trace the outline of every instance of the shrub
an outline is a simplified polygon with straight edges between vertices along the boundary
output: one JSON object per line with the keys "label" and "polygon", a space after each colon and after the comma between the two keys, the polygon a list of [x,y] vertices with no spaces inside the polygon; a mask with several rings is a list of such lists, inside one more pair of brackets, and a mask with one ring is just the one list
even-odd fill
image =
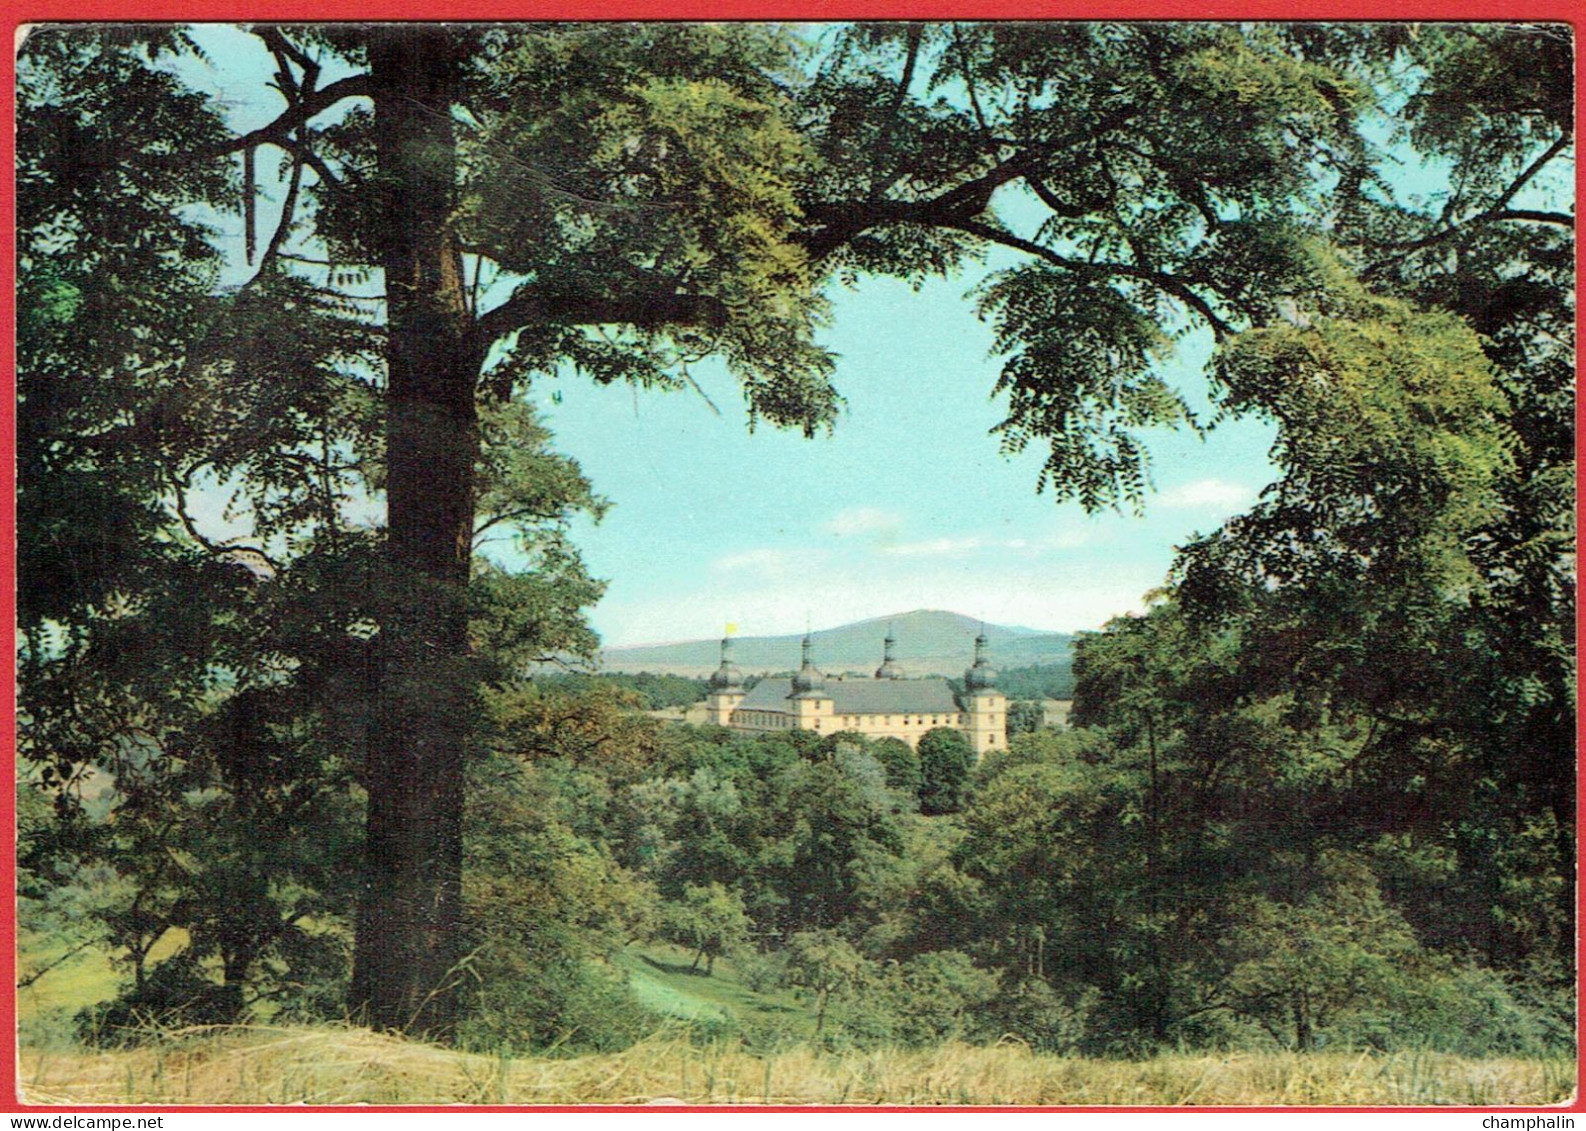
{"label": "shrub", "polygon": [[1004,1033],[1017,1038],[1036,1050],[1064,1055],[1075,1054],[1085,1042],[1090,1021],[1100,996],[1095,987],[1086,987],[1072,1000],[1064,999],[1044,979],[1032,977],[1014,982],[995,1001],[991,1019]]}
{"label": "shrub", "polygon": [[888,989],[897,1018],[896,1037],[907,1045],[924,1046],[952,1040],[972,1040],[987,1036],[985,1009],[999,994],[999,978],[993,973],[977,968],[963,952],[951,950],[922,953],[889,970]]}
{"label": "shrub", "polygon": [[169,1028],[235,1023],[243,1017],[244,1005],[241,985],[221,985],[208,978],[190,957],[181,954],[155,966],[139,985],[124,990],[113,1000],[84,1008],[77,1014],[76,1024],[80,1037],[90,1044],[117,1045],[136,1043]]}
{"label": "shrub", "polygon": [[633,998],[622,974],[552,944],[537,954],[499,951],[475,958],[478,978],[468,980],[473,989],[466,1002],[466,1013],[456,1036],[463,1049],[495,1053],[517,1053],[554,1048],[565,1053],[604,1052],[627,1048],[659,1028],[662,1019],[641,1007]]}

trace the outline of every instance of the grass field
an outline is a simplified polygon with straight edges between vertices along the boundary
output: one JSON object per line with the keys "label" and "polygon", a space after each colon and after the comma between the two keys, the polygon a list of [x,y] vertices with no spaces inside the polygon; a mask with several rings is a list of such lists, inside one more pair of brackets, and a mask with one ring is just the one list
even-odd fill
{"label": "grass field", "polygon": [[[1368,1053],[1167,1055],[1144,1061],[1111,1061],[1038,1054],[1015,1042],[988,1047],[948,1044],[925,1050],[821,1051],[807,1042],[814,1022],[804,1004],[788,992],[752,992],[730,960],[719,960],[712,977],[690,969],[686,951],[659,946],[629,949],[622,961],[634,993],[647,1008],[666,1019],[656,1036],[622,1052],[574,1057],[473,1055],[355,1028],[242,1026],[173,1032],[128,1050],[84,1050],[69,1039],[70,1013],[113,992],[114,976],[103,956],[86,951],[53,968],[19,996],[22,1031],[19,1085],[26,1101],[39,1104],[638,1104],[673,1100],[689,1104],[982,1105],[1417,1105],[1543,1105],[1567,1102],[1575,1091],[1575,1065],[1570,1059],[1476,1059],[1424,1052],[1387,1055]],[[735,1030],[760,1037],[750,1044],[733,1037],[702,1043],[687,1027],[729,1022]],[[40,964],[50,958],[34,951],[27,960]]]}
{"label": "grass field", "polygon": [[783,1044],[809,1039],[814,1033],[814,1019],[805,1004],[788,991],[755,992],[745,985],[736,964],[729,958],[718,959],[711,974],[691,968],[689,951],[663,943],[629,948],[621,958],[631,988],[641,1005],[661,1016],[695,1024],[699,1022],[729,1024],[735,1030],[756,1035],[760,1043]]}
{"label": "grass field", "polygon": [[[119,976],[103,949],[67,947],[47,937],[22,932],[18,941],[19,976],[29,984],[18,986],[16,1001],[17,1017],[22,1043],[53,1047],[71,1041],[72,1018],[81,1008],[111,999],[117,991]],[[150,951],[150,962],[159,962],[184,948],[187,940],[185,931],[171,930]]]}
{"label": "grass field", "polygon": [[24,1050],[20,1064],[22,1093],[29,1102],[43,1104],[146,1103],[171,1104],[640,1104],[666,1100],[688,1104],[979,1105],[1541,1105],[1568,1102],[1574,1091],[1574,1064],[1567,1060],[1472,1060],[1437,1054],[1248,1054],[1217,1056],[1170,1055],[1138,1063],[1037,1055],[1017,1044],[985,1048],[951,1045],[916,1051],[892,1050],[831,1055],[806,1046],[754,1056],[733,1043],[700,1047],[680,1036],[656,1037],[621,1052],[562,1059],[473,1056],[352,1028],[275,1029],[242,1027],[171,1034],[153,1045],[122,1052]]}

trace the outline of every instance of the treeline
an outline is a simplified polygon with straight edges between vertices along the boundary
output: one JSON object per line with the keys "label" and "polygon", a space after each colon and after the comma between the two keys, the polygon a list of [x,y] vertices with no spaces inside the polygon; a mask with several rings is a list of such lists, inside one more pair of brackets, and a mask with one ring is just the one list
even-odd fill
{"label": "treeline", "polygon": [[547,688],[562,688],[577,691],[601,684],[631,692],[643,709],[656,710],[689,706],[704,700],[708,689],[707,680],[676,675],[646,672],[634,673],[608,673],[590,674],[570,672],[537,675],[534,681]]}
{"label": "treeline", "polygon": [[[648,672],[630,673],[611,672],[591,673],[569,672],[549,672],[534,675],[535,682],[543,687],[582,690],[598,685],[618,688],[634,693],[636,702],[650,711],[689,706],[703,701],[708,691],[708,681],[702,678]],[[1064,662],[999,669],[998,688],[1012,701],[1038,701],[1044,699],[1072,699],[1074,691],[1072,662]],[[752,688],[758,681],[758,675],[745,679],[745,687]],[[958,690],[962,690],[961,681],[949,680]],[[790,672],[777,673],[785,677],[794,673]]]}
{"label": "treeline", "polygon": [[[1067,660],[1059,662],[999,669],[997,687],[1011,701],[1039,701],[1045,699],[1067,700],[1073,698],[1075,686],[1072,661]],[[962,680],[950,680],[957,691],[962,692]]]}

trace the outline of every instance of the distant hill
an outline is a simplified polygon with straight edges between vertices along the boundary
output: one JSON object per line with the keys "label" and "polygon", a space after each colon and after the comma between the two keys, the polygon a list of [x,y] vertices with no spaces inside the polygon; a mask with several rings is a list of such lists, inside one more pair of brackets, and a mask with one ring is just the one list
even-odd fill
{"label": "distant hill", "polygon": [[[896,640],[895,657],[906,675],[959,675],[972,662],[975,636],[981,631],[982,622],[960,614],[935,610],[917,610],[811,632],[816,664],[825,672],[836,674],[848,671],[870,674],[882,661],[883,639],[890,628]],[[608,649],[600,653],[603,669],[615,672],[649,672],[694,676],[707,675],[718,666],[720,638]],[[990,623],[984,625],[992,661],[998,668],[1056,663],[1071,657],[1072,635]],[[733,660],[746,674],[794,670],[799,666],[801,634],[761,637],[734,637]]]}

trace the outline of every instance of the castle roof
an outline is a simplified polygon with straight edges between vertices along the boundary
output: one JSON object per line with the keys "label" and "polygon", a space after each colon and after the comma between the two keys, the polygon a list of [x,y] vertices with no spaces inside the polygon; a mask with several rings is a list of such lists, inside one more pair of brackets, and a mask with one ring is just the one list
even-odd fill
{"label": "castle roof", "polygon": [[966,692],[972,696],[979,692],[995,690],[998,673],[986,657],[988,640],[983,629],[975,639],[975,657],[972,667],[966,671],[964,680]]}
{"label": "castle roof", "polygon": [[893,651],[896,642],[890,627],[884,641],[884,654],[882,666],[875,672],[875,679],[903,679],[903,672],[900,666],[895,662]]}
{"label": "castle roof", "polygon": [[[834,714],[942,714],[957,713],[959,708],[951,687],[946,679],[935,677],[921,679],[841,680],[827,681],[820,696],[832,700]],[[786,701],[794,695],[792,679],[762,679],[746,696],[738,709],[785,711],[790,709]]]}
{"label": "castle roof", "polygon": [[742,692],[742,673],[731,661],[731,637],[721,640],[721,662],[719,667],[709,678],[709,687],[715,691],[723,691]]}
{"label": "castle roof", "polygon": [[794,675],[791,686],[795,694],[804,697],[819,697],[824,685],[824,674],[814,665],[812,642],[810,637],[807,633],[802,640],[802,664],[799,672]]}

